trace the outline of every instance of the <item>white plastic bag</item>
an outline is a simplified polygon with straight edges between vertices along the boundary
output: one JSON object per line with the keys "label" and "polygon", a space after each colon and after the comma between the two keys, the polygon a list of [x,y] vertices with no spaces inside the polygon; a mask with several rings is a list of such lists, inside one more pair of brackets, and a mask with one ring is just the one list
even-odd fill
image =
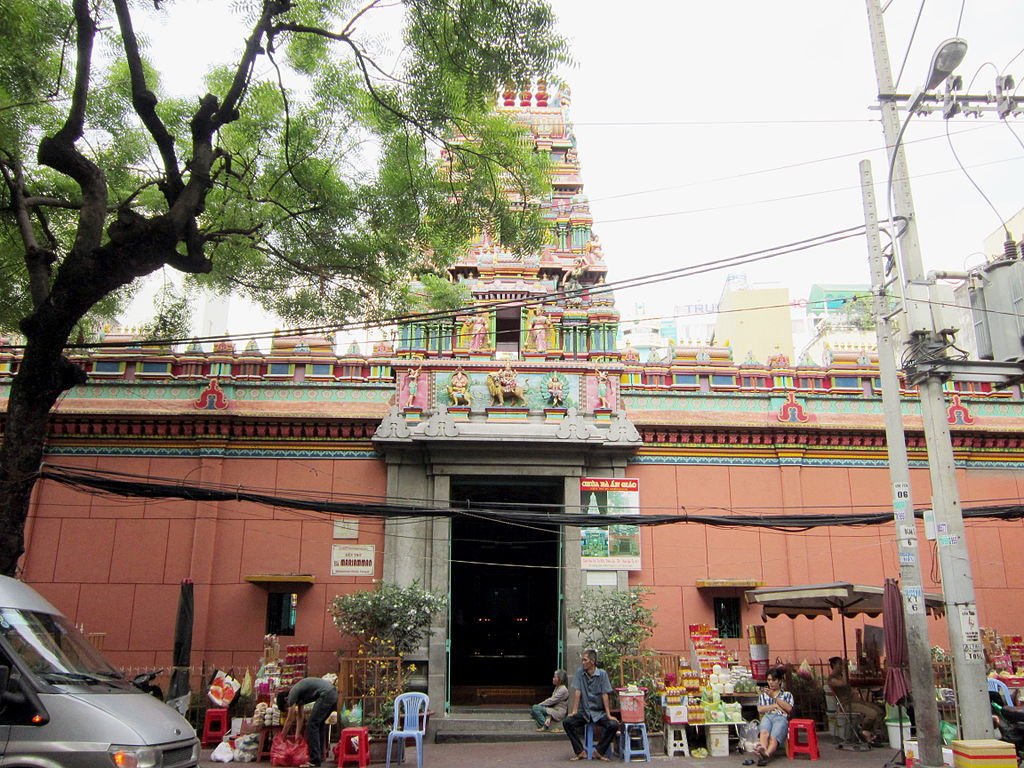
{"label": "white plastic bag", "polygon": [[215,748],[211,754],[210,759],[216,762],[231,762],[234,757],[234,751],[229,742],[225,740],[219,743]]}
{"label": "white plastic bag", "polygon": [[255,762],[257,757],[259,742],[259,734],[254,733],[244,735],[235,739],[235,745],[233,753],[233,759],[237,762]]}
{"label": "white plastic bag", "polygon": [[741,729],[740,737],[745,752],[750,753],[754,752],[756,746],[759,742],[759,732],[760,728],[758,720],[751,720],[744,725]]}
{"label": "white plastic bag", "polygon": [[234,699],[241,686],[239,682],[225,672],[218,670],[211,681],[208,691],[208,697],[214,706],[221,708],[227,708]]}

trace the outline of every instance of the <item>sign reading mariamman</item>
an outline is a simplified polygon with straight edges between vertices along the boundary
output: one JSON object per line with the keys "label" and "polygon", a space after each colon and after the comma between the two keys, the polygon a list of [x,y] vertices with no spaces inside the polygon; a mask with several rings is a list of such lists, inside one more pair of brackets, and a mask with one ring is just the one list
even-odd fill
{"label": "sign reading mariamman", "polygon": [[332,548],[331,571],[331,576],[373,576],[375,561],[375,545],[367,545],[333,544]]}

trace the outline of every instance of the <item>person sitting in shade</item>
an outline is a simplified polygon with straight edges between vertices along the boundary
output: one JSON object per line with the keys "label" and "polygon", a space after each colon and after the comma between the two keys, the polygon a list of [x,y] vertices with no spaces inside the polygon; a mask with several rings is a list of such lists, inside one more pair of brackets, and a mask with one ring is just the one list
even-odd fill
{"label": "person sitting in shade", "polygon": [[300,768],[318,768],[323,760],[323,750],[326,734],[326,722],[332,712],[337,708],[338,694],[334,679],[313,677],[303,679],[290,688],[279,691],[276,698],[278,709],[283,713],[293,707],[301,708],[307,704],[314,704],[306,725],[306,736],[309,758]]}
{"label": "person sitting in shade", "polygon": [[761,691],[756,709],[761,718],[759,728],[759,742],[755,747],[755,751],[758,756],[757,765],[764,766],[774,755],[787,736],[789,717],[794,707],[794,700],[791,693],[782,689],[784,670],[780,667],[775,667],[767,672],[767,688]]}
{"label": "person sitting in shade", "polygon": [[884,712],[881,708],[862,700],[854,695],[853,689],[849,683],[845,673],[846,663],[842,657],[834,656],[829,659],[831,670],[827,683],[836,697],[839,704],[846,713],[861,715],[859,726],[861,734],[866,742],[873,745],[881,745],[880,730],[884,717]]}
{"label": "person sitting in shade", "polygon": [[584,650],[581,656],[582,665],[575,673],[572,684],[572,696],[568,716],[564,722],[564,729],[572,745],[574,755],[569,760],[576,761],[587,759],[587,754],[583,744],[582,735],[589,722],[602,729],[602,736],[595,748],[597,758],[602,761],[609,761],[608,750],[618,733],[619,725],[618,720],[611,716],[609,695],[613,690],[607,674],[604,670],[597,667],[598,659],[596,651],[592,649]]}
{"label": "person sitting in shade", "polygon": [[560,723],[566,716],[569,694],[567,686],[568,679],[565,670],[558,669],[554,673],[552,682],[555,687],[551,695],[543,701],[531,706],[531,715],[538,724],[537,731],[550,731],[553,724]]}

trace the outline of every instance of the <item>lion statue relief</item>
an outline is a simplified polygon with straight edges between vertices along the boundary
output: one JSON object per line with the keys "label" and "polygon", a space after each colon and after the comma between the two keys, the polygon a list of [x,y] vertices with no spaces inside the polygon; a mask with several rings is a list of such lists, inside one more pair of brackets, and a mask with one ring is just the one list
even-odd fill
{"label": "lion statue relief", "polygon": [[486,380],[488,390],[492,399],[492,406],[506,406],[506,399],[514,400],[516,404],[521,405],[526,404],[524,388],[518,385],[514,378],[503,377],[502,372],[492,372],[487,375]]}

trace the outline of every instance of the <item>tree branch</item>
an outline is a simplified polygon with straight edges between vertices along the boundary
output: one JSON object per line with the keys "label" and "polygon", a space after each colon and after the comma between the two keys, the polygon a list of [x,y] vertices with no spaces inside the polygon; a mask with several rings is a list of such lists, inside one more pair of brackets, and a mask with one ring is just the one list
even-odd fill
{"label": "tree branch", "polygon": [[11,205],[25,249],[24,258],[29,279],[30,293],[34,307],[40,306],[49,294],[51,271],[50,266],[55,259],[55,253],[40,247],[32,224],[30,210],[24,195],[24,181],[22,165],[17,159],[0,162],[0,171],[11,194]]}
{"label": "tree branch", "polygon": [[126,0],[114,0],[115,7],[130,75],[133,106],[155,142],[162,159],[166,181],[163,191],[169,204],[173,205],[184,187],[174,146],[174,140],[157,114],[155,108],[158,102],[155,94],[147,88],[140,51],[131,16]]}
{"label": "tree branch", "polygon": [[39,143],[38,158],[40,162],[75,180],[83,191],[83,198],[74,245],[79,252],[87,252],[98,246],[102,239],[107,203],[105,176],[100,168],[77,150],[75,144],[83,135],[91,66],[91,55],[97,26],[90,14],[88,0],[72,0],[76,24],[77,55],[74,87],[69,111],[64,124],[53,136],[44,137]]}

